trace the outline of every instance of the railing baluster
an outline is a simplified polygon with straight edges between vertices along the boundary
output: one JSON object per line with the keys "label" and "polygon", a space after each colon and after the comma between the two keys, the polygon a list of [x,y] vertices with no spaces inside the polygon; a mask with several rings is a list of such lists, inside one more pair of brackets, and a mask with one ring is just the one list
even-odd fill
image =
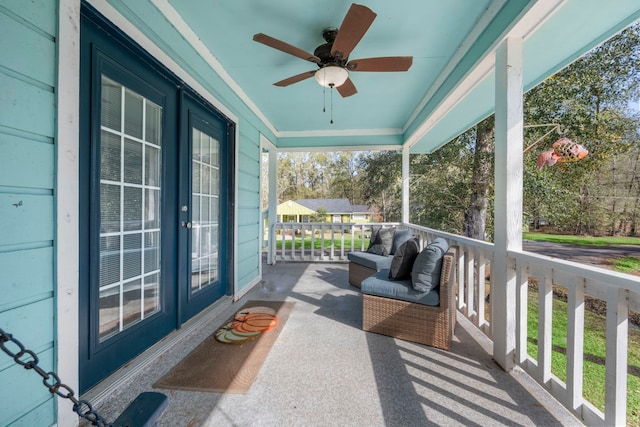
{"label": "railing baluster", "polygon": [[544,269],[544,275],[538,286],[539,300],[538,309],[539,309],[538,332],[538,363],[540,380],[543,384],[547,384],[551,377],[551,361],[552,339],[552,306],[553,302],[552,281],[552,269],[548,267]]}
{"label": "railing baluster", "polygon": [[281,234],[281,259],[284,260],[285,260],[286,232],[284,224],[282,227]]}
{"label": "railing baluster", "polygon": [[477,316],[475,296],[476,289],[474,285],[474,253],[473,248],[469,247],[465,249],[466,258],[465,271],[466,293],[466,316],[477,325]]}
{"label": "railing baluster", "polygon": [[628,292],[623,289],[609,287],[607,294],[606,337],[606,357],[605,414],[604,425],[626,425],[626,409],[628,350]]}
{"label": "railing baluster", "polygon": [[322,224],[321,227],[321,255],[320,255],[322,260],[325,260],[325,233],[324,224]]}
{"label": "railing baluster", "polygon": [[584,299],[584,279],[577,277],[573,285],[568,285],[568,297],[567,301],[568,309],[567,340],[567,364],[566,368],[567,376],[567,400],[565,404],[576,412],[582,404],[583,382],[584,340],[584,312],[585,308]]}
{"label": "railing baluster", "polygon": [[461,244],[459,247],[457,264],[458,266],[458,310],[463,311],[466,305],[465,296],[465,277],[466,277],[464,269],[465,263],[465,257],[463,247]]}
{"label": "railing baluster", "polygon": [[478,326],[482,329],[484,328],[486,320],[485,305],[486,283],[486,271],[485,269],[486,261],[483,250],[479,250],[476,256],[476,263],[478,267],[477,282],[478,307],[477,311],[478,321]]}
{"label": "railing baluster", "polygon": [[301,247],[301,251],[300,260],[304,261],[305,259],[305,235],[306,237],[305,230],[305,224],[301,222],[300,231]]}
{"label": "railing baluster", "polygon": [[290,224],[291,232],[291,260],[295,260],[295,239],[296,241],[295,232],[294,223],[292,223]]}
{"label": "railing baluster", "polygon": [[330,248],[330,260],[334,260],[335,238],[335,226],[332,224],[330,232],[331,239]]}
{"label": "railing baluster", "polygon": [[311,242],[310,255],[310,259],[312,262],[315,258],[315,232],[316,228],[315,224],[312,224],[311,227]]}
{"label": "railing baluster", "polygon": [[355,235],[356,237],[355,228],[355,224],[350,224],[350,232],[351,238],[349,250],[348,252],[352,252],[355,251]]}
{"label": "railing baluster", "polygon": [[517,308],[516,315],[516,363],[520,364],[524,363],[527,358],[528,318],[528,266],[520,259],[516,259],[516,284],[518,288],[516,290],[516,304]]}

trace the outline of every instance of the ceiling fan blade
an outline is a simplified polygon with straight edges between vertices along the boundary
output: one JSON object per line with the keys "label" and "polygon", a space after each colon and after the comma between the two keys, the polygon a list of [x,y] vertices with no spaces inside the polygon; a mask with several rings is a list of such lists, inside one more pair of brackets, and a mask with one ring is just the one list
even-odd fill
{"label": "ceiling fan blade", "polygon": [[348,79],[340,86],[336,88],[339,93],[342,97],[348,97],[356,94],[357,90],[350,78],[346,78]]}
{"label": "ceiling fan blade", "polygon": [[349,61],[346,66],[349,71],[368,72],[392,72],[407,71],[412,65],[412,56],[398,56],[396,57],[382,57],[358,59]]}
{"label": "ceiling fan blade", "polygon": [[284,87],[288,86],[292,84],[296,83],[311,77],[315,74],[316,70],[312,71],[308,71],[288,78],[275,83],[274,84],[275,86]]}
{"label": "ceiling fan blade", "polygon": [[355,4],[352,4],[339,29],[331,50],[331,54],[339,59],[346,59],[364,35],[376,17],[377,14],[365,6]]}
{"label": "ceiling fan blade", "polygon": [[318,63],[321,61],[318,57],[312,54],[294,46],[280,40],[274,38],[262,33],[258,33],[253,36],[253,40],[283,52],[311,62]]}

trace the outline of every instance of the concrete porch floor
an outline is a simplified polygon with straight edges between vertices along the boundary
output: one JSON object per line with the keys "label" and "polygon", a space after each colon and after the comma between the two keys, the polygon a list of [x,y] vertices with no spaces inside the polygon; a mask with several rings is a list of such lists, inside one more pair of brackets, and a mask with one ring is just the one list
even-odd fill
{"label": "concrete porch floor", "polygon": [[[168,338],[149,363],[137,370],[120,372],[120,378],[104,381],[113,388],[96,401],[95,409],[109,421],[113,421],[137,395],[144,391],[161,391],[169,397],[169,406],[159,421],[158,426],[400,426],[458,425],[473,426],[522,425],[534,426],[581,425],[580,421],[575,418],[518,368],[507,374],[490,358],[491,343],[460,315],[451,352],[361,331],[362,310],[359,290],[349,285],[347,279],[347,264],[309,263],[280,263],[275,266],[263,265],[263,281],[234,305],[224,301],[209,313],[192,320],[194,326],[184,328]],[[226,394],[154,389],[151,385],[176,364],[248,300],[294,300],[296,305],[248,394]],[[99,388],[87,394],[88,399],[99,396]],[[62,403],[59,410],[68,410]]]}

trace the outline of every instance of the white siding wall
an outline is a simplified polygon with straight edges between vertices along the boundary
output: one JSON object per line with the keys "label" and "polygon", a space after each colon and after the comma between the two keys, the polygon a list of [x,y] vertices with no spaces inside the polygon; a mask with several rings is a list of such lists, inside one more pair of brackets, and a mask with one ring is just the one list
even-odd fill
{"label": "white siding wall", "polygon": [[[54,237],[54,223],[55,217],[54,190],[55,158],[57,1],[45,0],[24,1],[18,0],[0,0],[0,116],[0,328],[12,334],[28,348],[35,351],[45,372],[55,370]],[[49,425],[55,422],[55,402],[38,375],[17,365],[4,353],[0,353],[0,382],[2,386],[0,418],[0,425]]]}

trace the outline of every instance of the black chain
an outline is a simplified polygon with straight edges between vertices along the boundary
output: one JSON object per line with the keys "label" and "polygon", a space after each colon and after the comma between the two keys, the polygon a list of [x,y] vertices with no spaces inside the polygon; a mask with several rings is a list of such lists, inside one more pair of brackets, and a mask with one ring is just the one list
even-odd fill
{"label": "black chain", "polygon": [[[74,391],[68,386],[62,383],[57,374],[53,372],[46,372],[38,365],[39,360],[36,354],[31,350],[25,349],[24,345],[10,334],[0,328],[0,348],[18,364],[22,366],[27,370],[31,369],[38,373],[43,379],[43,384],[51,393],[70,400],[73,404],[73,410],[82,418],[89,421],[92,425],[102,427],[112,427],[97,412],[93,410],[92,406],[87,400],[79,400],[74,397]],[[8,341],[17,347],[18,351],[14,352],[7,348],[6,344]]]}

